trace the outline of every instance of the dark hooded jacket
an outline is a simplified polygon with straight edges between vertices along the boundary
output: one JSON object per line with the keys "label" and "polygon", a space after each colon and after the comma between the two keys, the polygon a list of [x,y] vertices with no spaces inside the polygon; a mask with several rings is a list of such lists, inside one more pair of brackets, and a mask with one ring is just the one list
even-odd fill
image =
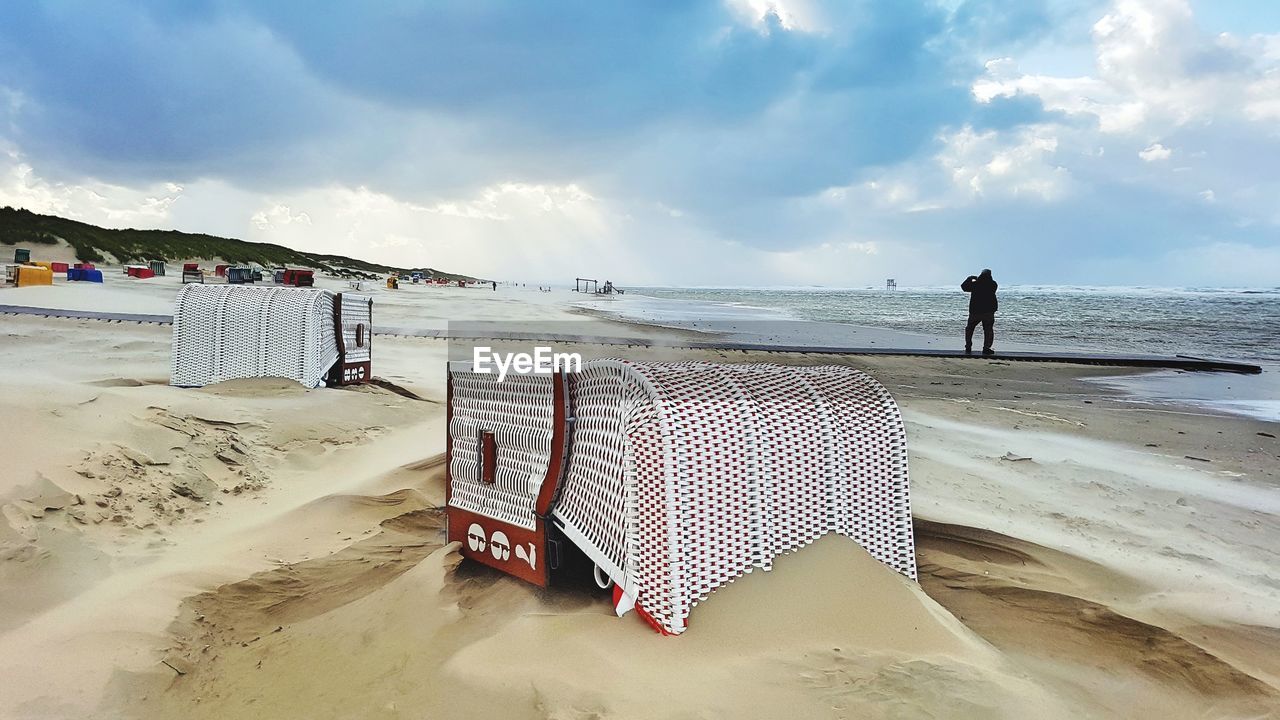
{"label": "dark hooded jacket", "polygon": [[970,315],[978,315],[996,312],[998,308],[998,302],[996,296],[998,285],[990,275],[971,276],[962,283],[961,288],[966,292],[970,293],[969,310]]}

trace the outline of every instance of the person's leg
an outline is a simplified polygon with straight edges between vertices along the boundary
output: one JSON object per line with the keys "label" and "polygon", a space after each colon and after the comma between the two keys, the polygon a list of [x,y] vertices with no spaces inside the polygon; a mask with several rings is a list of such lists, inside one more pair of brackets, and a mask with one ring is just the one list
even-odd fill
{"label": "person's leg", "polygon": [[971,314],[968,318],[965,330],[965,352],[971,352],[972,348],[972,340],[973,334],[980,320],[979,316]]}
{"label": "person's leg", "polygon": [[984,353],[988,353],[992,351],[994,339],[994,323],[995,313],[988,313],[983,317],[982,321],[984,337]]}

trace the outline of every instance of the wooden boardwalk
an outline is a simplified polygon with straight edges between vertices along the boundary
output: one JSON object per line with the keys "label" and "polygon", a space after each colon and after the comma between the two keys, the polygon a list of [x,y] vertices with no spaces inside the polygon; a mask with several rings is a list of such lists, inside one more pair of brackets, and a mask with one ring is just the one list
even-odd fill
{"label": "wooden boardwalk", "polygon": [[[610,337],[564,334],[507,332],[459,333],[429,329],[382,327],[373,334],[380,335],[430,338],[444,340],[483,340],[603,345],[625,347],[656,347],[682,349],[811,354],[920,357],[1037,362],[1252,374],[1262,373],[1262,367],[1253,364],[1181,355],[1173,356],[1070,352],[1002,352],[989,357],[976,353],[970,355],[958,350],[761,344],[730,341],[711,342],[654,340],[644,338]],[[0,304],[0,314],[27,315],[54,318],[86,319],[110,322],[125,322],[171,324],[173,316],[48,309]]]}

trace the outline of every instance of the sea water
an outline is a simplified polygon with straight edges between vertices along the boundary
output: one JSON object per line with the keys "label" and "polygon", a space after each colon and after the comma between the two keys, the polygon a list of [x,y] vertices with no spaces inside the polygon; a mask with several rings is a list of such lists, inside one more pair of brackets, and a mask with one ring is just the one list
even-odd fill
{"label": "sea water", "polygon": [[[1180,288],[1005,285],[999,291],[1000,308],[996,320],[997,349],[1030,349],[1204,357],[1252,362],[1264,366],[1262,377],[1166,371],[1103,380],[1144,400],[1196,405],[1280,422],[1280,288]],[[888,334],[895,347],[961,348],[969,296],[957,287],[901,288],[769,288],[725,287],[683,288],[661,287],[628,289],[628,294],[600,309],[619,318],[671,326],[716,329],[783,325],[797,322],[873,328]]]}

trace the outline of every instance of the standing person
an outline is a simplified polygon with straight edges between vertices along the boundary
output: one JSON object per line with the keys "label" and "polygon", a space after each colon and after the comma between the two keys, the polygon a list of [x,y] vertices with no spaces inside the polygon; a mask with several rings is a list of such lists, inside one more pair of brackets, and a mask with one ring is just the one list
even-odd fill
{"label": "standing person", "polygon": [[985,269],[977,276],[970,276],[960,285],[963,291],[970,293],[969,314],[965,332],[965,353],[971,353],[973,333],[978,324],[982,323],[984,336],[983,355],[995,354],[992,348],[994,339],[994,320],[998,305],[996,294],[998,287],[990,269]]}
{"label": "standing person", "polygon": [[492,290],[496,292],[496,281],[491,281],[492,286]]}

